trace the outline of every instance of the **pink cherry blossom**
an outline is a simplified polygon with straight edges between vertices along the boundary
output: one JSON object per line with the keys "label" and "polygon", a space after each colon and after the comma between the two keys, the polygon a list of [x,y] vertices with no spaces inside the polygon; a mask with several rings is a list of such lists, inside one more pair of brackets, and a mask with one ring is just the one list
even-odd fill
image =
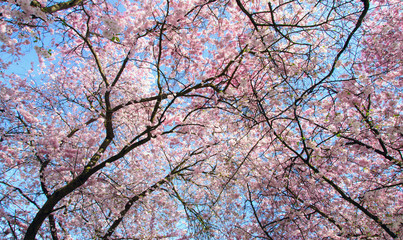
{"label": "pink cherry blossom", "polygon": [[402,151],[403,147],[402,42],[403,10],[399,0],[360,1],[263,1],[258,0],[210,1],[146,0],[88,1],[74,0],[65,2],[12,0],[0,2],[0,77],[0,238],[9,239],[318,239],[398,239],[403,237]]}

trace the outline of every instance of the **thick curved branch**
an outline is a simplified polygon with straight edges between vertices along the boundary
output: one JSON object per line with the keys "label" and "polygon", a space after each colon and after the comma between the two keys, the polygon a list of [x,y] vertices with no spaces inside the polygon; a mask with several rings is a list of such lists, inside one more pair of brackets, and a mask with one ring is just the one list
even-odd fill
{"label": "thick curved branch", "polygon": [[83,0],[72,0],[55,4],[51,6],[47,7],[42,7],[41,3],[36,0],[34,0],[31,2],[31,6],[38,7],[40,7],[41,11],[51,14],[59,11],[64,10],[75,7],[83,2]]}
{"label": "thick curved branch", "polygon": [[97,172],[101,169],[106,166],[107,163],[111,163],[120,159],[124,157],[128,153],[135,148],[148,142],[151,138],[151,131],[155,128],[148,127],[146,131],[147,137],[124,147],[119,153],[109,158],[103,162],[95,166],[94,166],[98,161],[108,145],[110,144],[111,140],[106,137],[101,145],[98,150],[93,156],[81,174],[79,175],[66,185],[58,189],[50,195],[45,203],[35,216],[28,228],[25,235],[24,240],[34,240],[36,235],[44,221],[53,211],[53,208],[66,196],[84,184],[93,174]]}
{"label": "thick curved branch", "polygon": [[240,0],[236,0],[236,2],[238,6],[241,10],[250,20],[256,31],[259,31],[258,26],[258,25],[253,18],[252,14],[251,14],[247,11],[243,5]]}

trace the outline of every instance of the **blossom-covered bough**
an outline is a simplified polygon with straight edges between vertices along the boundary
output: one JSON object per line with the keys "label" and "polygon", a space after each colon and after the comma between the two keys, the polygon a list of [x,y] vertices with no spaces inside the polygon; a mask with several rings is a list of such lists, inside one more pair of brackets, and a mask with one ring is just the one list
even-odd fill
{"label": "blossom-covered bough", "polygon": [[[207,0],[184,1],[76,0],[61,2],[45,1],[7,0],[0,3],[1,78],[0,111],[0,209],[2,238],[21,239],[290,239],[397,239],[403,236],[402,125],[402,43],[403,9],[398,1],[338,0],[311,1]],[[39,60],[25,71],[15,71],[33,48]]]}

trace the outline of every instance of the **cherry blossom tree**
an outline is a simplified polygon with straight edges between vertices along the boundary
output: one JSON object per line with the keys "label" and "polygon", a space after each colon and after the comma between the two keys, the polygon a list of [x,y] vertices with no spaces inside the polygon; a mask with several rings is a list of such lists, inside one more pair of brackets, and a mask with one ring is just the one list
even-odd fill
{"label": "cherry blossom tree", "polygon": [[[3,0],[0,4],[1,75],[0,114],[1,123],[0,156],[0,233],[4,239],[318,239],[396,239],[403,236],[403,190],[402,173],[403,149],[402,102],[403,10],[399,0],[373,0],[275,1],[244,0],[134,1],[72,0],[63,2],[51,1]],[[38,59],[22,73],[15,70],[34,49]]]}

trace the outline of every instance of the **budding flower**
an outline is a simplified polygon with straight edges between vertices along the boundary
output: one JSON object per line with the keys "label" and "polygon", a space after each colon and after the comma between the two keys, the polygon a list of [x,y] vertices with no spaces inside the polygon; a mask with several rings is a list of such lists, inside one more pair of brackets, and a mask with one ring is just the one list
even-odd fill
{"label": "budding flower", "polygon": [[46,58],[49,58],[51,55],[51,50],[45,50],[44,48],[37,46],[34,47],[34,48],[36,52],[38,55],[38,56]]}
{"label": "budding flower", "polygon": [[351,131],[354,133],[358,133],[360,128],[360,123],[357,121],[353,122],[351,124]]}
{"label": "budding flower", "polygon": [[116,20],[109,18],[105,17],[101,19],[103,22],[106,28],[106,29],[103,30],[103,34],[106,38],[110,38],[109,39],[114,37],[114,35],[116,35],[122,32],[122,28]]}
{"label": "budding flower", "polygon": [[337,123],[339,123],[343,121],[343,116],[344,115],[340,114],[338,115],[334,118],[334,122]]}

